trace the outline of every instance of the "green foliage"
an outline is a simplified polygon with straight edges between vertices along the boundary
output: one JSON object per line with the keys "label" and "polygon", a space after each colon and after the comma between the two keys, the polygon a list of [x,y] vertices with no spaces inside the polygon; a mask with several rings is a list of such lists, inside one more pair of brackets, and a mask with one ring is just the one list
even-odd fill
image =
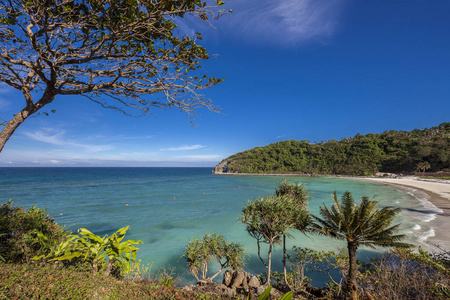
{"label": "green foliage", "polygon": [[0,255],[5,261],[12,262],[24,262],[29,261],[33,256],[45,254],[48,250],[47,246],[40,243],[40,236],[46,239],[49,244],[62,242],[67,237],[68,233],[59,225],[50,218],[45,209],[42,210],[33,206],[28,211],[20,207],[14,207],[12,201],[8,201],[0,206]]}
{"label": "green foliage", "polygon": [[[257,300],[266,300],[270,299],[270,293],[272,289],[272,286],[268,286],[263,293],[258,296]],[[291,291],[285,294],[277,300],[291,300],[293,296],[293,292]],[[247,300],[250,300],[250,293],[247,298]]]}
{"label": "green foliage", "polygon": [[403,259],[414,261],[427,266],[435,270],[444,274],[450,275],[450,258],[448,254],[441,256],[437,254],[433,254],[426,251],[419,247],[417,252],[415,252],[410,249],[396,249],[394,254]]}
{"label": "green foliage", "polygon": [[[261,261],[266,266],[268,275],[267,282],[270,284],[272,248],[277,244],[281,244],[281,238],[283,238],[283,264],[284,274],[286,274],[286,238],[291,236],[290,231],[295,229],[304,232],[308,231],[309,224],[311,223],[311,217],[309,213],[307,204],[308,198],[307,190],[299,183],[295,184],[288,181],[282,181],[276,191],[276,196],[271,196],[257,199],[248,203],[242,210],[242,214],[240,220],[246,227],[247,232],[257,241],[258,251],[258,255]],[[260,251],[260,242],[269,244],[268,256],[267,263],[262,257]]]}
{"label": "green foliage", "polygon": [[[340,290],[342,286],[342,281],[346,274],[349,264],[349,256],[347,251],[340,247],[338,252],[332,251],[318,251],[307,248],[295,247],[294,245],[293,252],[289,257],[290,264],[289,283],[292,288],[296,290],[303,290],[307,284],[311,283],[313,280],[306,275],[311,274],[315,272],[324,274],[329,280],[327,286]],[[366,266],[362,261],[357,260],[356,268],[359,270],[361,266]],[[358,271],[358,277],[362,276]]]}
{"label": "green foliage", "polygon": [[385,207],[381,209],[377,209],[378,202],[363,195],[360,205],[356,204],[351,193],[347,191],[343,194],[340,204],[336,192],[332,194],[334,203],[329,210],[326,206],[320,208],[320,214],[322,218],[314,216],[316,223],[312,224],[316,233],[326,235],[338,239],[346,241],[349,255],[349,266],[346,281],[346,288],[347,296],[353,299],[357,298],[357,287],[356,283],[357,269],[356,253],[359,246],[364,245],[369,247],[380,246],[386,247],[390,246],[401,247],[409,247],[410,245],[399,242],[405,235],[395,235],[399,225],[390,226],[401,209]]}
{"label": "green foliage", "polygon": [[[185,248],[183,257],[187,260],[187,264],[190,272],[196,278],[198,282],[211,282],[225,268],[239,269],[243,268],[245,255],[243,246],[236,243],[228,243],[223,235],[217,234],[210,234],[206,233],[203,240],[196,239],[188,243],[187,247]],[[208,268],[208,264],[213,261],[220,263],[220,268],[218,272],[210,277],[207,276]]]}
{"label": "green foliage", "polygon": [[315,232],[321,234],[346,241],[357,246],[362,245],[374,248],[374,246],[384,246],[407,247],[411,245],[398,242],[405,237],[402,233],[398,235],[394,234],[397,230],[400,224],[390,226],[401,209],[386,207],[377,210],[378,202],[365,196],[361,197],[362,201],[359,205],[354,202],[353,195],[348,191],[343,194],[340,204],[336,192],[332,194],[334,203],[329,210],[326,206],[320,207],[320,214],[322,218],[314,216],[316,222],[314,225]]}
{"label": "green foliage", "polygon": [[208,24],[229,12],[219,8],[225,2],[217,1],[185,0],[181,1],[95,0],[27,0],[0,1],[0,41],[4,53],[0,62],[0,81],[24,94],[24,109],[18,111],[2,130],[0,138],[0,152],[6,142],[20,124],[61,95],[81,95],[105,108],[110,108],[135,116],[146,114],[156,108],[168,109],[175,108],[193,115],[200,106],[213,111],[220,111],[209,101],[199,91],[224,81],[220,78],[210,77],[201,70],[200,63],[211,58],[205,48],[197,43],[203,38],[199,32],[189,36],[181,35],[177,27],[180,21],[186,14]]}
{"label": "green foliage", "polygon": [[429,253],[419,248],[418,253],[408,249],[394,249],[386,254],[382,257],[374,259],[370,263],[365,266],[360,282],[366,292],[371,294],[374,299],[450,299],[450,257],[448,252]]}
{"label": "green foliage", "polygon": [[286,173],[309,174],[315,175],[320,174],[363,175],[367,176],[380,172],[402,173],[407,172],[414,172],[421,163],[433,172],[444,170],[450,170],[450,123],[443,123],[438,126],[422,130],[414,130],[410,132],[400,131],[386,131],[380,134],[357,135],[352,138],[344,138],[339,141],[331,140],[326,142],[314,143],[303,141],[288,140],[241,152],[224,159],[224,161],[230,161],[227,165],[227,172],[234,173]]}
{"label": "green foliage", "polygon": [[[136,256],[138,248],[133,245],[144,243],[141,241],[128,240],[122,241],[129,226],[120,229],[110,236],[105,235],[103,238],[95,234],[84,228],[78,230],[79,235],[72,235],[70,240],[64,248],[64,253],[60,252],[58,256],[54,256],[53,260],[57,260],[62,261],[67,260],[71,260],[75,258],[80,258],[85,261],[89,262],[92,266],[93,273],[96,274],[101,267],[106,261],[108,257],[108,264],[104,275],[107,276],[111,273],[113,266],[117,267],[119,271],[129,275],[132,270],[132,263],[136,264]],[[123,276],[120,272],[117,276]]]}
{"label": "green foliage", "polygon": [[160,278],[159,282],[161,285],[169,288],[174,286],[175,282],[175,278],[171,276],[167,275],[160,274],[159,277]]}

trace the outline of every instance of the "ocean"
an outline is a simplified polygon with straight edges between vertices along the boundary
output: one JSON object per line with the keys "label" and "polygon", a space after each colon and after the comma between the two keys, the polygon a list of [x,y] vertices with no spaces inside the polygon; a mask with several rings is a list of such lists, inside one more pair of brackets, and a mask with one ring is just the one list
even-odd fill
{"label": "ocean", "polygon": [[[331,193],[336,190],[339,196],[349,190],[358,202],[362,195],[375,196],[382,206],[393,206],[403,208],[396,221],[401,224],[399,230],[407,235],[407,242],[426,248],[426,239],[435,234],[429,223],[440,210],[428,201],[427,195],[413,189],[402,189],[353,179],[320,177],[244,176],[223,176],[211,174],[212,168],[0,168],[0,187],[1,203],[12,200],[16,206],[47,208],[48,215],[74,233],[79,228],[86,228],[101,236],[112,234],[119,228],[130,226],[125,239],[142,240],[144,244],[139,245],[138,258],[145,264],[151,265],[155,273],[162,267],[173,268],[177,274],[183,277],[184,283],[193,282],[193,277],[187,274],[183,251],[189,241],[203,237],[205,233],[221,233],[230,241],[237,242],[245,246],[247,252],[246,271],[257,274],[265,270],[257,255],[256,241],[246,233],[245,228],[238,220],[242,207],[252,200],[274,194],[276,186],[284,179],[302,183],[310,192],[309,209],[314,214],[319,215],[319,206],[332,204]],[[295,234],[289,241],[288,246],[308,247],[317,250],[335,250],[346,245],[342,242],[325,237],[310,235]],[[360,247],[359,259],[367,260],[374,256],[379,255],[380,251]],[[281,271],[281,247],[276,247],[273,260],[275,270]]]}

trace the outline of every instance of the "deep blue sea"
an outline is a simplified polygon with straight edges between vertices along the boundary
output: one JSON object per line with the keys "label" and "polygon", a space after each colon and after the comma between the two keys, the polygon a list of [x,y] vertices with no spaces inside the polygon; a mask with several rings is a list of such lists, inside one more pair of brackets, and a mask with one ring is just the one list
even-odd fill
{"label": "deep blue sea", "polygon": [[[225,235],[228,240],[238,242],[245,246],[248,256],[246,270],[255,274],[265,270],[257,257],[256,242],[246,233],[245,228],[237,219],[248,201],[273,194],[278,184],[284,179],[303,183],[310,192],[309,210],[314,214],[318,214],[320,205],[331,205],[331,193],[336,190],[339,196],[348,189],[358,200],[362,195],[375,196],[382,206],[394,206],[404,208],[397,220],[401,225],[401,231],[407,234],[409,242],[422,246],[427,237],[433,235],[433,230],[429,225],[436,212],[425,194],[412,190],[400,190],[396,188],[353,179],[318,177],[244,176],[220,176],[211,174],[212,168],[0,168],[0,203],[12,199],[16,206],[46,208],[51,217],[74,232],[79,228],[86,228],[99,235],[111,234],[121,227],[131,225],[126,238],[143,241],[137,256],[145,264],[151,264],[155,272],[162,266],[173,266],[178,274],[186,273],[186,263],[182,256],[184,248],[190,240],[203,237],[205,233],[219,233]],[[319,250],[334,250],[345,245],[341,242],[324,237],[295,235],[289,244]],[[281,271],[281,247],[275,251],[274,264],[275,270]],[[374,255],[373,250],[363,248],[358,254],[362,260]],[[192,278],[186,274],[186,282]]]}

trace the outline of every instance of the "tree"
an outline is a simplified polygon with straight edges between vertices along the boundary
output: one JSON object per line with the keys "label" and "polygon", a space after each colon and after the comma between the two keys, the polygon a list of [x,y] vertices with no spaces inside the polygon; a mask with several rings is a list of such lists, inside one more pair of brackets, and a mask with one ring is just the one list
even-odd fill
{"label": "tree", "polygon": [[431,168],[431,166],[429,162],[427,161],[422,161],[424,162],[419,162],[417,165],[416,170],[420,171],[418,172],[422,171],[422,173],[425,173],[426,170]]}
{"label": "tree", "polygon": [[290,201],[285,201],[285,205],[289,206],[284,211],[288,214],[285,216],[286,226],[286,232],[283,232],[283,266],[284,280],[286,285],[288,284],[287,279],[287,273],[286,262],[287,258],[286,249],[286,237],[289,233],[287,231],[293,228],[298,230],[303,233],[306,233],[311,223],[311,219],[307,204],[308,200],[308,193],[305,187],[298,183],[295,184],[289,181],[285,180],[281,182],[276,190],[276,197],[285,197]]}
{"label": "tree", "polygon": [[[290,200],[282,197],[271,196],[264,198],[260,198],[248,203],[242,210],[242,214],[240,218],[241,222],[246,225],[246,229],[250,236],[256,239],[258,248],[258,256],[267,269],[267,284],[270,285],[271,273],[272,250],[275,244],[280,244],[281,242],[280,237],[288,231],[286,219],[289,215],[288,212],[289,206],[285,204]],[[261,257],[260,244],[262,242],[269,245],[267,262]]]}
{"label": "tree", "polygon": [[[203,240],[196,239],[188,243],[188,244],[184,251],[184,256],[187,261],[188,267],[192,275],[196,278],[199,283],[203,283],[210,282],[226,268],[241,269],[244,264],[244,247],[236,243],[228,243],[222,234],[210,234],[206,233]],[[208,264],[212,261],[217,261],[220,265],[220,270],[210,277],[207,276],[208,268]]]}
{"label": "tree", "polygon": [[204,48],[195,43],[202,38],[199,32],[193,37],[177,37],[175,20],[188,14],[209,22],[211,18],[217,19],[224,14],[223,10],[215,12],[216,7],[225,3],[220,0],[210,7],[200,0],[162,1],[146,0],[0,0],[0,81],[22,92],[25,102],[25,107],[11,119],[2,123],[4,127],[0,134],[0,152],[15,130],[30,116],[38,114],[59,95],[81,95],[105,107],[120,111],[128,115],[148,114],[151,108],[177,108],[189,114],[195,113],[197,107],[206,107],[214,112],[219,110],[201,95],[197,91],[217,84],[223,80],[200,74],[200,61],[208,59],[209,55]]}
{"label": "tree", "polygon": [[343,194],[340,204],[335,191],[332,195],[335,204],[329,209],[325,206],[320,208],[320,214],[322,217],[313,216],[317,223],[313,224],[317,233],[326,235],[337,239],[346,240],[347,244],[349,259],[349,266],[345,290],[348,299],[357,299],[357,288],[356,277],[357,273],[356,260],[356,253],[359,246],[364,245],[373,248],[376,246],[384,246],[407,247],[410,245],[399,242],[405,236],[401,234],[393,234],[397,231],[399,224],[391,226],[391,224],[401,209],[395,208],[385,207],[381,209],[377,209],[378,202],[373,199],[369,200],[367,196],[363,196],[360,205],[356,204],[351,193],[347,191]]}

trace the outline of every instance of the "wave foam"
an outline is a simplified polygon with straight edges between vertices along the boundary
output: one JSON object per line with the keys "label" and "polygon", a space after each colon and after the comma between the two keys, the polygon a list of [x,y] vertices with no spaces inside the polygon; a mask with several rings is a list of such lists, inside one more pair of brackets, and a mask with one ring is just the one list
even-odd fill
{"label": "wave foam", "polygon": [[413,216],[412,218],[419,221],[419,222],[423,222],[427,223],[435,219],[437,214],[433,214],[432,213],[428,214],[424,214],[417,216]]}
{"label": "wave foam", "polygon": [[436,236],[435,235],[434,229],[431,229],[429,230],[422,233],[424,234],[418,235],[418,238],[422,241],[424,241],[430,237]]}

